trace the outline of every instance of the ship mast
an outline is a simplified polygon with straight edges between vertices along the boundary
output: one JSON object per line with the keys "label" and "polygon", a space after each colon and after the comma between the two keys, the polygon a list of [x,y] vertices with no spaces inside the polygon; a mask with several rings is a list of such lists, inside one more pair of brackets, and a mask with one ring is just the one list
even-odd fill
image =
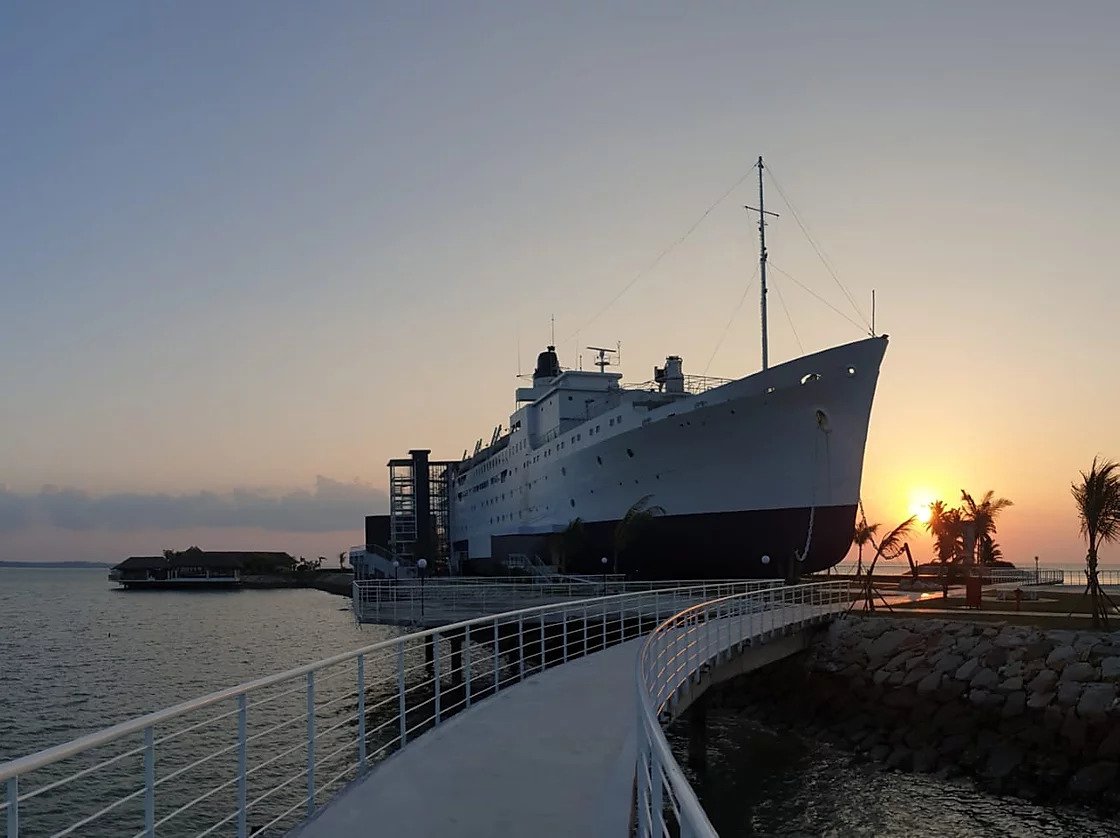
{"label": "ship mast", "polygon": [[763,172],[764,167],[763,158],[759,155],[757,165],[758,171],[759,195],[759,208],[747,206],[743,208],[759,213],[759,228],[760,246],[759,265],[761,285],[760,290],[761,335],[762,355],[762,370],[768,369],[768,329],[766,272],[767,262],[767,253],[765,241],[765,216],[779,217],[777,213],[766,211],[764,207]]}

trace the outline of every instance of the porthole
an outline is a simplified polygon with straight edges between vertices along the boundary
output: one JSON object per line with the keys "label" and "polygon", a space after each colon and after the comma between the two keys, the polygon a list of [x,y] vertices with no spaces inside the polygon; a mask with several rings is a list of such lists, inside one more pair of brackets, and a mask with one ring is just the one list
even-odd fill
{"label": "porthole", "polygon": [[602,464],[602,460],[601,456],[597,456],[596,458],[597,462],[601,467]]}
{"label": "porthole", "polygon": [[574,499],[570,499],[570,505],[573,509],[575,507],[575,503]]}
{"label": "porthole", "polygon": [[849,366],[846,372],[849,377],[854,377],[856,373],[856,368],[853,366]]}
{"label": "porthole", "polygon": [[628,456],[628,457],[632,458],[635,456],[633,450],[627,447],[626,452]]}

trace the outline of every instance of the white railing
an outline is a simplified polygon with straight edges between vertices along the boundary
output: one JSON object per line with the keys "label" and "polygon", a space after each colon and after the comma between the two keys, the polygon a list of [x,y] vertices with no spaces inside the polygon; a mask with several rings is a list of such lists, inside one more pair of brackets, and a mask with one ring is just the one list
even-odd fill
{"label": "white railing", "polygon": [[620,581],[616,578],[572,578],[554,581],[535,579],[481,582],[474,578],[438,578],[422,580],[354,580],[351,604],[358,621],[412,625],[425,622],[429,625],[442,619],[451,622],[479,615],[535,605],[553,604],[568,600],[687,587],[698,590],[703,598],[715,598],[780,585],[780,580]]}
{"label": "white railing", "polygon": [[740,646],[756,644],[772,633],[792,629],[825,619],[848,607],[857,593],[857,585],[847,580],[835,580],[745,593],[700,603],[675,614],[657,626],[645,641],[639,653],[637,676],[637,707],[638,747],[636,776],[637,836],[680,836],[684,838],[717,837],[697,797],[673,755],[661,725],[662,716],[672,717],[687,685]]}
{"label": "white railing", "polygon": [[[1024,584],[1059,585],[1075,582],[1070,571],[1051,568],[1016,568],[982,567],[977,566],[972,569],[980,575],[985,584],[1003,584],[1015,582]],[[878,563],[875,568],[875,576],[911,576],[912,572],[907,565],[893,561],[889,563]],[[843,563],[835,566],[827,572],[814,574],[814,578],[826,578],[830,575],[854,576],[857,569],[857,563]],[[941,566],[926,566],[921,567],[920,579],[940,581]],[[950,565],[953,583],[961,584],[966,569],[959,565]],[[863,563],[863,573],[867,573],[869,562]],[[1101,571],[1101,582],[1105,583],[1105,571]],[[1120,583],[1120,571],[1110,571],[1117,574],[1116,579]]]}
{"label": "white railing", "polygon": [[230,834],[241,836],[283,833],[313,814],[334,792],[451,715],[541,670],[648,633],[663,618],[713,595],[716,585],[690,584],[667,589],[625,593],[521,609],[416,632],[213,693],[105,729],[0,765],[0,824],[6,823],[8,838],[30,835],[129,836]]}

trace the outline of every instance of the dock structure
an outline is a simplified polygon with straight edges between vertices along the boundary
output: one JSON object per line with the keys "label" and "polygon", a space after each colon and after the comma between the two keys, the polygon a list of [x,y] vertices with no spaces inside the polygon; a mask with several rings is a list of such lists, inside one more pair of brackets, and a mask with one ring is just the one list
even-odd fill
{"label": "dock structure", "polygon": [[0,765],[0,818],[10,838],[25,834],[233,835],[340,834],[438,835],[625,834],[715,836],[665,739],[661,724],[695,707],[696,744],[702,753],[703,696],[707,686],[801,648],[806,630],[848,608],[858,592],[846,579],[792,586],[747,584],[720,597],[712,586],[691,584],[550,603],[424,629],[176,705]]}

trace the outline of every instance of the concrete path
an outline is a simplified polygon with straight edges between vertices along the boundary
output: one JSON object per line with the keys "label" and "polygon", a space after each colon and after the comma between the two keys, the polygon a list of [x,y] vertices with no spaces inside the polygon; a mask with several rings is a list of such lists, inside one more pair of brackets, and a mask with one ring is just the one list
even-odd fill
{"label": "concrete path", "polygon": [[370,776],[331,801],[298,835],[304,838],[383,836],[402,838],[495,837],[628,836],[636,752],[635,700],[636,656],[642,640],[633,640],[530,677],[523,683],[499,693],[427,733],[375,769]]}

